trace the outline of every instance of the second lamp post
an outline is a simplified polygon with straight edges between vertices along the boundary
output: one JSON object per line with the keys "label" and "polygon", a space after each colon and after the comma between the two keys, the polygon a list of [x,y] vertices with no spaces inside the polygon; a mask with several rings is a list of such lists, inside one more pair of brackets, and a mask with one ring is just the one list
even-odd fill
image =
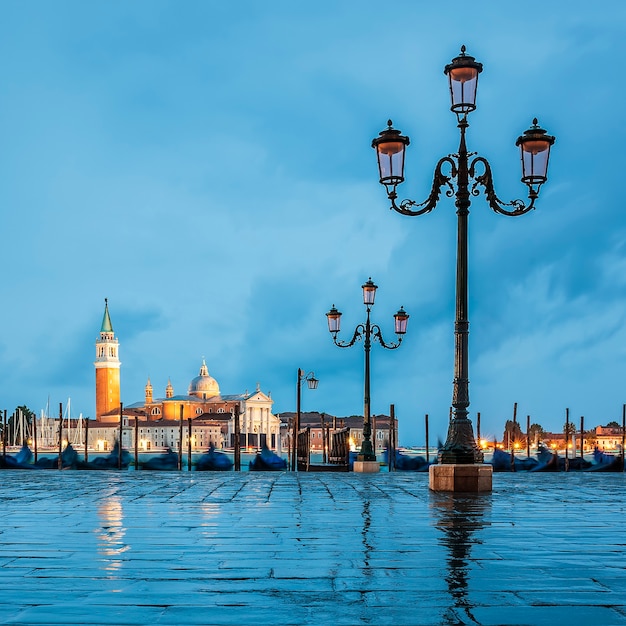
{"label": "second lamp post", "polygon": [[370,278],[362,287],[363,293],[363,302],[366,307],[366,323],[357,325],[352,338],[348,343],[337,339],[340,328],[340,321],[342,313],[337,310],[334,305],[327,314],[328,327],[334,342],[338,347],[345,348],[353,346],[357,340],[364,339],[365,366],[364,381],[364,409],[363,438],[360,452],[357,461],[376,461],[375,449],[372,445],[371,438],[370,391],[370,353],[372,340],[377,340],[384,349],[395,349],[399,347],[406,332],[409,316],[402,307],[394,316],[395,320],[395,332],[398,337],[397,343],[386,343],[383,338],[380,327],[370,322],[370,311],[374,304],[377,287]]}

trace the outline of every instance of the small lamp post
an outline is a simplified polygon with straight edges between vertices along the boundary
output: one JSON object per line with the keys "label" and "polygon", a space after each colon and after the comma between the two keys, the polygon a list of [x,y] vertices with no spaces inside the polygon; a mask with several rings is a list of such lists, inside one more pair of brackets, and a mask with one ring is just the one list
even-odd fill
{"label": "small lamp post", "polygon": [[341,313],[333,306],[327,314],[328,328],[335,344],[341,348],[348,348],[353,346],[357,340],[364,339],[365,366],[364,379],[364,411],[363,438],[360,452],[357,460],[361,462],[376,462],[375,451],[372,446],[371,437],[370,392],[370,353],[372,340],[377,340],[384,349],[395,349],[399,347],[406,332],[409,316],[402,307],[394,316],[395,322],[395,332],[398,338],[397,343],[385,343],[379,326],[371,324],[370,317],[370,311],[374,304],[377,287],[370,278],[362,287],[363,295],[363,302],[366,307],[366,323],[357,325],[352,338],[348,343],[337,339],[340,329]]}
{"label": "small lamp post", "polygon": [[469,395],[468,354],[469,319],[468,314],[468,248],[467,225],[471,198],[478,195],[480,186],[492,211],[508,216],[520,216],[534,209],[541,185],[546,182],[550,149],[556,139],[539,126],[536,117],[531,127],[517,139],[522,165],[522,182],[528,186],[529,203],[525,204],[522,200],[501,201],[495,193],[490,163],[486,159],[467,150],[465,136],[469,124],[467,118],[469,113],[475,110],[478,79],[483,67],[462,46],[461,52],[443,69],[448,78],[452,110],[456,114],[460,135],[460,143],[457,153],[445,156],[436,164],[430,196],[420,203],[407,199],[397,203],[397,186],[404,181],[405,152],[410,140],[388,122],[388,126],[371,144],[377,153],[380,183],[385,186],[392,209],[404,215],[415,216],[430,212],[437,206],[442,189],[448,197],[454,196],[457,209],[457,253],[454,382],[452,398],[453,414],[450,421],[446,443],[439,451],[438,458],[440,464],[483,464],[483,455],[476,443],[468,415]]}
{"label": "small lamp post", "polygon": [[291,470],[294,471],[297,469],[297,459],[298,455],[297,446],[297,437],[300,429],[301,413],[301,388],[304,382],[306,381],[308,388],[312,390],[317,389],[319,381],[312,372],[305,375],[302,369],[298,368],[297,375],[297,405],[296,418],[293,424],[292,461],[292,465]]}

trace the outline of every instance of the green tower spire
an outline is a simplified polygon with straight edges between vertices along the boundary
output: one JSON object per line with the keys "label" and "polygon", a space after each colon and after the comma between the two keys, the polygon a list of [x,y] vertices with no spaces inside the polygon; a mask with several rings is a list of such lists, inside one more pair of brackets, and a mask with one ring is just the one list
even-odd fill
{"label": "green tower spire", "polygon": [[100,333],[114,333],[112,326],[109,314],[108,307],[108,300],[109,299],[105,298],[105,310]]}

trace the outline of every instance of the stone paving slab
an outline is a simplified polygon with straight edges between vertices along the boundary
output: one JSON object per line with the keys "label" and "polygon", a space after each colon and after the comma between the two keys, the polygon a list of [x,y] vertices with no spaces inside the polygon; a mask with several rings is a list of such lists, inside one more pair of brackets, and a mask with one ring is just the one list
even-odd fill
{"label": "stone paving slab", "polygon": [[623,531],[626,508],[625,474],[494,474],[493,494],[468,496],[430,493],[427,474],[412,473],[348,474],[146,472],[4,471],[0,475],[0,624],[44,624],[200,624],[283,625],[298,624],[369,625],[472,624],[520,626],[563,623],[626,624],[626,536]]}

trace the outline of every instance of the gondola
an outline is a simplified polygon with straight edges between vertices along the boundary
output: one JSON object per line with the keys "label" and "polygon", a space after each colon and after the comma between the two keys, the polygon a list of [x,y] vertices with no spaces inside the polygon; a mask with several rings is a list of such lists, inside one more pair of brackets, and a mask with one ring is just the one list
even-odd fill
{"label": "gondola", "polygon": [[262,449],[249,464],[249,471],[279,471],[288,469],[286,460],[272,452],[265,444]]}
{"label": "gondola", "polygon": [[141,469],[148,470],[166,471],[171,470],[177,470],[179,465],[179,456],[168,447],[164,453],[151,458],[140,465]]}
{"label": "gondola", "polygon": [[[522,471],[531,471],[538,467],[541,462],[537,458],[529,457],[518,457],[514,455],[512,460],[511,454],[500,449],[496,448],[493,453],[491,463],[494,472],[513,471],[517,472]],[[545,462],[547,462],[549,458]]]}
{"label": "gondola", "polygon": [[[424,456],[410,454],[412,455],[405,454],[395,449],[393,468],[398,471],[404,471],[427,472],[430,465]],[[383,458],[385,463],[389,464],[389,450],[385,449]]]}
{"label": "gondola", "polygon": [[[78,455],[70,443],[63,450],[61,454],[61,469],[77,469],[78,465]],[[58,456],[53,457],[47,457],[39,458],[33,465],[34,469],[59,469],[59,463]]]}
{"label": "gondola", "polygon": [[0,456],[0,469],[36,469],[32,462],[33,454],[29,447],[25,443],[15,456],[10,455]]}
{"label": "gondola", "polygon": [[233,463],[229,456],[222,452],[217,451],[213,445],[211,445],[208,451],[199,458],[196,464],[196,471],[228,471],[232,469]]}
{"label": "gondola", "polygon": [[596,448],[593,454],[593,461],[590,467],[585,471],[594,472],[624,472],[624,460],[622,454],[615,455],[606,453],[601,451]]}
{"label": "gondola", "polygon": [[[126,469],[129,467],[131,459],[130,453],[124,449],[120,449],[119,443],[116,441],[113,449],[109,455],[102,457],[97,457],[88,462],[76,460],[75,465],[77,469],[93,470]],[[120,452],[121,454],[121,462],[120,459]]]}

